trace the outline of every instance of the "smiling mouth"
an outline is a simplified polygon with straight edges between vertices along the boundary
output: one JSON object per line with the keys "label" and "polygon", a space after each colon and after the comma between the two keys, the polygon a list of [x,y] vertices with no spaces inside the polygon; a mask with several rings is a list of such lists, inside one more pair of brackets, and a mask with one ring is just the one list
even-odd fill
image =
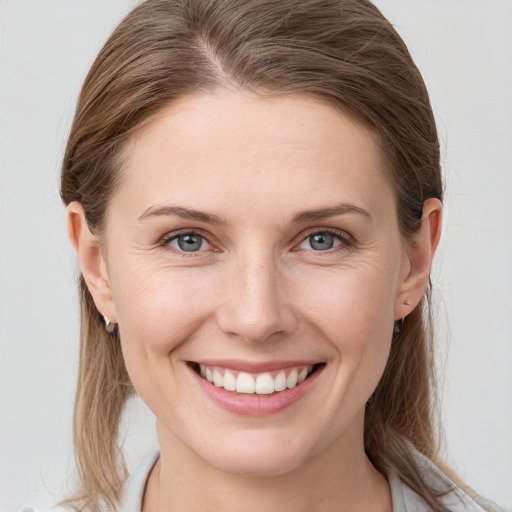
{"label": "smiling mouth", "polygon": [[317,371],[325,366],[325,363],[319,363],[311,365],[306,365],[294,366],[275,371],[256,373],[251,373],[215,366],[211,366],[194,362],[186,363],[202,378],[215,386],[237,394],[275,395],[296,387],[309,378]]}

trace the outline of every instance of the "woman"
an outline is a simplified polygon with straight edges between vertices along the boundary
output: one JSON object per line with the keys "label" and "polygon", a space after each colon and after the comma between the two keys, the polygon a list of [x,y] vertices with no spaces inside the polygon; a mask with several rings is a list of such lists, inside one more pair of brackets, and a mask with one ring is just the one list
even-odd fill
{"label": "woman", "polygon": [[[127,16],[101,51],[84,84],[63,163],[62,196],[68,207],[68,229],[81,265],[82,322],[80,368],[75,414],[76,457],[83,488],[72,502],[78,509],[159,510],[451,510],[495,510],[494,506],[453,484],[440,470],[433,406],[434,385],[429,305],[429,271],[441,232],[442,190],[437,132],[424,83],[400,37],[370,2],[330,0],[300,1],[148,0]],[[136,391],[156,415],[160,451],[128,482],[117,443],[119,421],[126,399]]]}

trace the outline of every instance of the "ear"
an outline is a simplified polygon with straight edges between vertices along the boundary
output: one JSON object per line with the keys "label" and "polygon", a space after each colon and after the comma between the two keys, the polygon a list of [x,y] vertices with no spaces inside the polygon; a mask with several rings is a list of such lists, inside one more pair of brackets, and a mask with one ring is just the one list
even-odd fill
{"label": "ear", "polygon": [[117,316],[105,260],[99,240],[90,230],[88,226],[83,208],[80,203],[75,201],[69,204],[67,211],[67,220],[68,234],[72,244],[77,253],[81,270],[94,301],[99,312],[103,315],[109,318],[112,323],[117,323]]}
{"label": "ear", "polygon": [[395,302],[394,319],[399,320],[408,315],[419,303],[425,291],[429,278],[433,257],[440,241],[443,209],[441,201],[431,197],[424,203],[420,230],[407,245],[406,251],[408,263],[402,276]]}

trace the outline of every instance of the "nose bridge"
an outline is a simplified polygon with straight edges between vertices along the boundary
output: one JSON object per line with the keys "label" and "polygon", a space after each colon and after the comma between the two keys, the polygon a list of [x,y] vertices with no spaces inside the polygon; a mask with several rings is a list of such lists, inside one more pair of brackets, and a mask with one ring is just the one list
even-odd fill
{"label": "nose bridge", "polygon": [[221,327],[225,332],[237,335],[250,342],[265,341],[274,334],[291,332],[295,325],[295,317],[287,301],[282,287],[283,281],[282,271],[270,252],[248,250],[236,258],[227,288],[226,300],[219,315],[219,322]]}

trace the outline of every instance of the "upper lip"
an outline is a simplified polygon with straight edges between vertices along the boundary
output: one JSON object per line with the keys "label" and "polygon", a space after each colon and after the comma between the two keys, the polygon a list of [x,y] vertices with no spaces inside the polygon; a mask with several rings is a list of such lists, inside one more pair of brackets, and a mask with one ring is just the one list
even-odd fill
{"label": "upper lip", "polygon": [[314,360],[280,360],[258,361],[254,361],[234,359],[200,359],[202,360],[189,361],[206,366],[224,368],[251,373],[258,373],[274,371],[292,367],[296,367],[312,365],[322,363],[322,361]]}

